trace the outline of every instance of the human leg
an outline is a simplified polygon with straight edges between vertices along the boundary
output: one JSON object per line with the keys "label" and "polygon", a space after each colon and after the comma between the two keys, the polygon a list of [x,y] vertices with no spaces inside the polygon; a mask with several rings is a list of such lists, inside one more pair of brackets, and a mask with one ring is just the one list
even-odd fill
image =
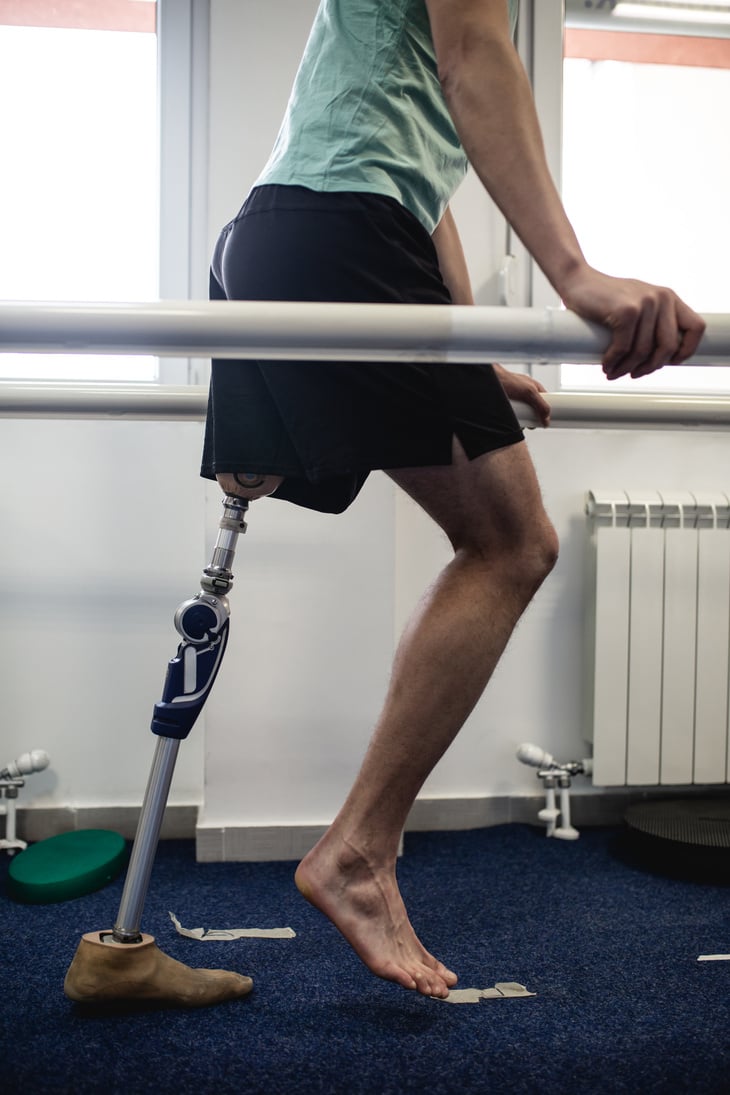
{"label": "human leg", "polygon": [[408,920],[395,877],[397,847],[408,812],[426,777],[447,749],[481,695],[522,612],[553,565],[557,552],[556,536],[543,509],[536,477],[524,443],[501,449],[469,461],[457,441],[451,466],[390,471],[390,476],[436,521],[452,542],[454,557],[423,597],[400,642],[384,707],[357,779],[333,825],[297,870],[297,884],[304,895],[332,920],[373,973],[428,995],[444,996],[457,978],[421,946]]}

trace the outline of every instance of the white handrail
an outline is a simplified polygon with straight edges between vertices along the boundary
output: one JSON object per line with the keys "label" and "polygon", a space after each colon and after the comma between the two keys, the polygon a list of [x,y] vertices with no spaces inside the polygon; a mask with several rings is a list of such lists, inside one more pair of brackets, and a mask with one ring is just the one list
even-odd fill
{"label": "white handrail", "polygon": [[[16,382],[0,381],[0,417],[37,418],[201,421],[206,413],[207,388],[203,386],[176,387],[156,384]],[[603,426],[619,426],[623,428],[707,428],[724,429],[730,426],[730,397],[635,394],[607,391],[599,393],[549,393],[548,398],[552,408],[552,424],[560,428],[597,428]],[[521,425],[529,428],[538,425],[535,414],[524,404],[514,403]]]}
{"label": "white handrail", "polygon": [[200,386],[177,386],[148,383],[106,383],[33,381],[23,382],[0,380],[0,417],[34,418],[112,418],[136,420],[163,420],[193,421],[203,419],[206,411],[207,388]]}
{"label": "white handrail", "polygon": [[[0,303],[0,352],[136,354],[230,358],[250,356],[270,360],[413,361],[598,362],[609,340],[605,330],[561,309],[543,309],[416,305],[166,301],[153,303],[102,304]],[[706,315],[707,331],[693,362],[712,365],[730,361],[730,315]]]}

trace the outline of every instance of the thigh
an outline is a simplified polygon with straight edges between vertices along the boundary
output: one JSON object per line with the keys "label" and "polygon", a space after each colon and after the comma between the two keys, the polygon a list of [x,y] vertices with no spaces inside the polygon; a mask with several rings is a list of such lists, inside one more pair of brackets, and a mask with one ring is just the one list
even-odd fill
{"label": "thigh", "polygon": [[485,453],[473,459],[467,457],[458,439],[454,438],[452,464],[442,467],[390,469],[385,473],[400,487],[442,528],[455,548],[472,547],[485,553],[519,548],[535,533],[539,535],[551,528],[543,503],[535,469],[525,443],[521,442]]}

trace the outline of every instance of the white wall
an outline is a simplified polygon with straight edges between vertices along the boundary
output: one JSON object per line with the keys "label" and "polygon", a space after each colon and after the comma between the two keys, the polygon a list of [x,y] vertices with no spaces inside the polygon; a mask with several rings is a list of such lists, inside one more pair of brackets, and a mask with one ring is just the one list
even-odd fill
{"label": "white wall", "polygon": [[[0,431],[0,493],[2,512],[0,567],[2,713],[0,732],[2,765],[28,749],[43,748],[51,755],[51,768],[29,777],[19,800],[23,807],[133,805],[141,801],[155,739],[149,729],[153,706],[160,696],[167,661],[174,655],[178,641],[171,622],[178,602],[197,591],[199,574],[205,564],[202,520],[204,491],[196,472],[202,431],[198,424],[89,421],[29,421],[4,419]],[[194,804],[202,796],[202,737],[193,735],[181,754],[171,801]]]}

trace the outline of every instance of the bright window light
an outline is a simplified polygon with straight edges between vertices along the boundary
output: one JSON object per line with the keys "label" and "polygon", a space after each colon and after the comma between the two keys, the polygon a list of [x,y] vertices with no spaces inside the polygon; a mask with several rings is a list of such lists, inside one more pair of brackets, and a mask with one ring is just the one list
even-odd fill
{"label": "bright window light", "polygon": [[[116,302],[158,299],[158,198],[157,47],[155,34],[130,31],[0,25],[0,138],[4,167],[0,175],[0,298],[8,300]],[[154,357],[106,357],[58,355],[0,354],[0,376],[24,379],[156,380],[158,366]]]}
{"label": "bright window light", "polygon": [[[618,0],[613,9],[612,14],[617,17],[632,18],[644,20],[664,20],[671,19],[671,22],[684,23],[730,24],[730,6],[725,2],[705,3],[701,5],[695,5],[634,3]],[[682,31],[680,26],[678,32]]]}
{"label": "bright window light", "polygon": [[[727,200],[730,193],[730,143],[725,136],[730,109],[730,69],[567,58],[564,65],[563,188],[565,203],[589,261],[605,272],[671,286],[699,312],[730,313],[730,284],[727,277],[727,256],[730,251],[730,219]],[[730,391],[730,369],[715,367],[668,367],[640,381],[624,380],[607,384],[597,366],[563,365],[561,371],[563,387],[573,389],[677,391],[695,392]]]}

